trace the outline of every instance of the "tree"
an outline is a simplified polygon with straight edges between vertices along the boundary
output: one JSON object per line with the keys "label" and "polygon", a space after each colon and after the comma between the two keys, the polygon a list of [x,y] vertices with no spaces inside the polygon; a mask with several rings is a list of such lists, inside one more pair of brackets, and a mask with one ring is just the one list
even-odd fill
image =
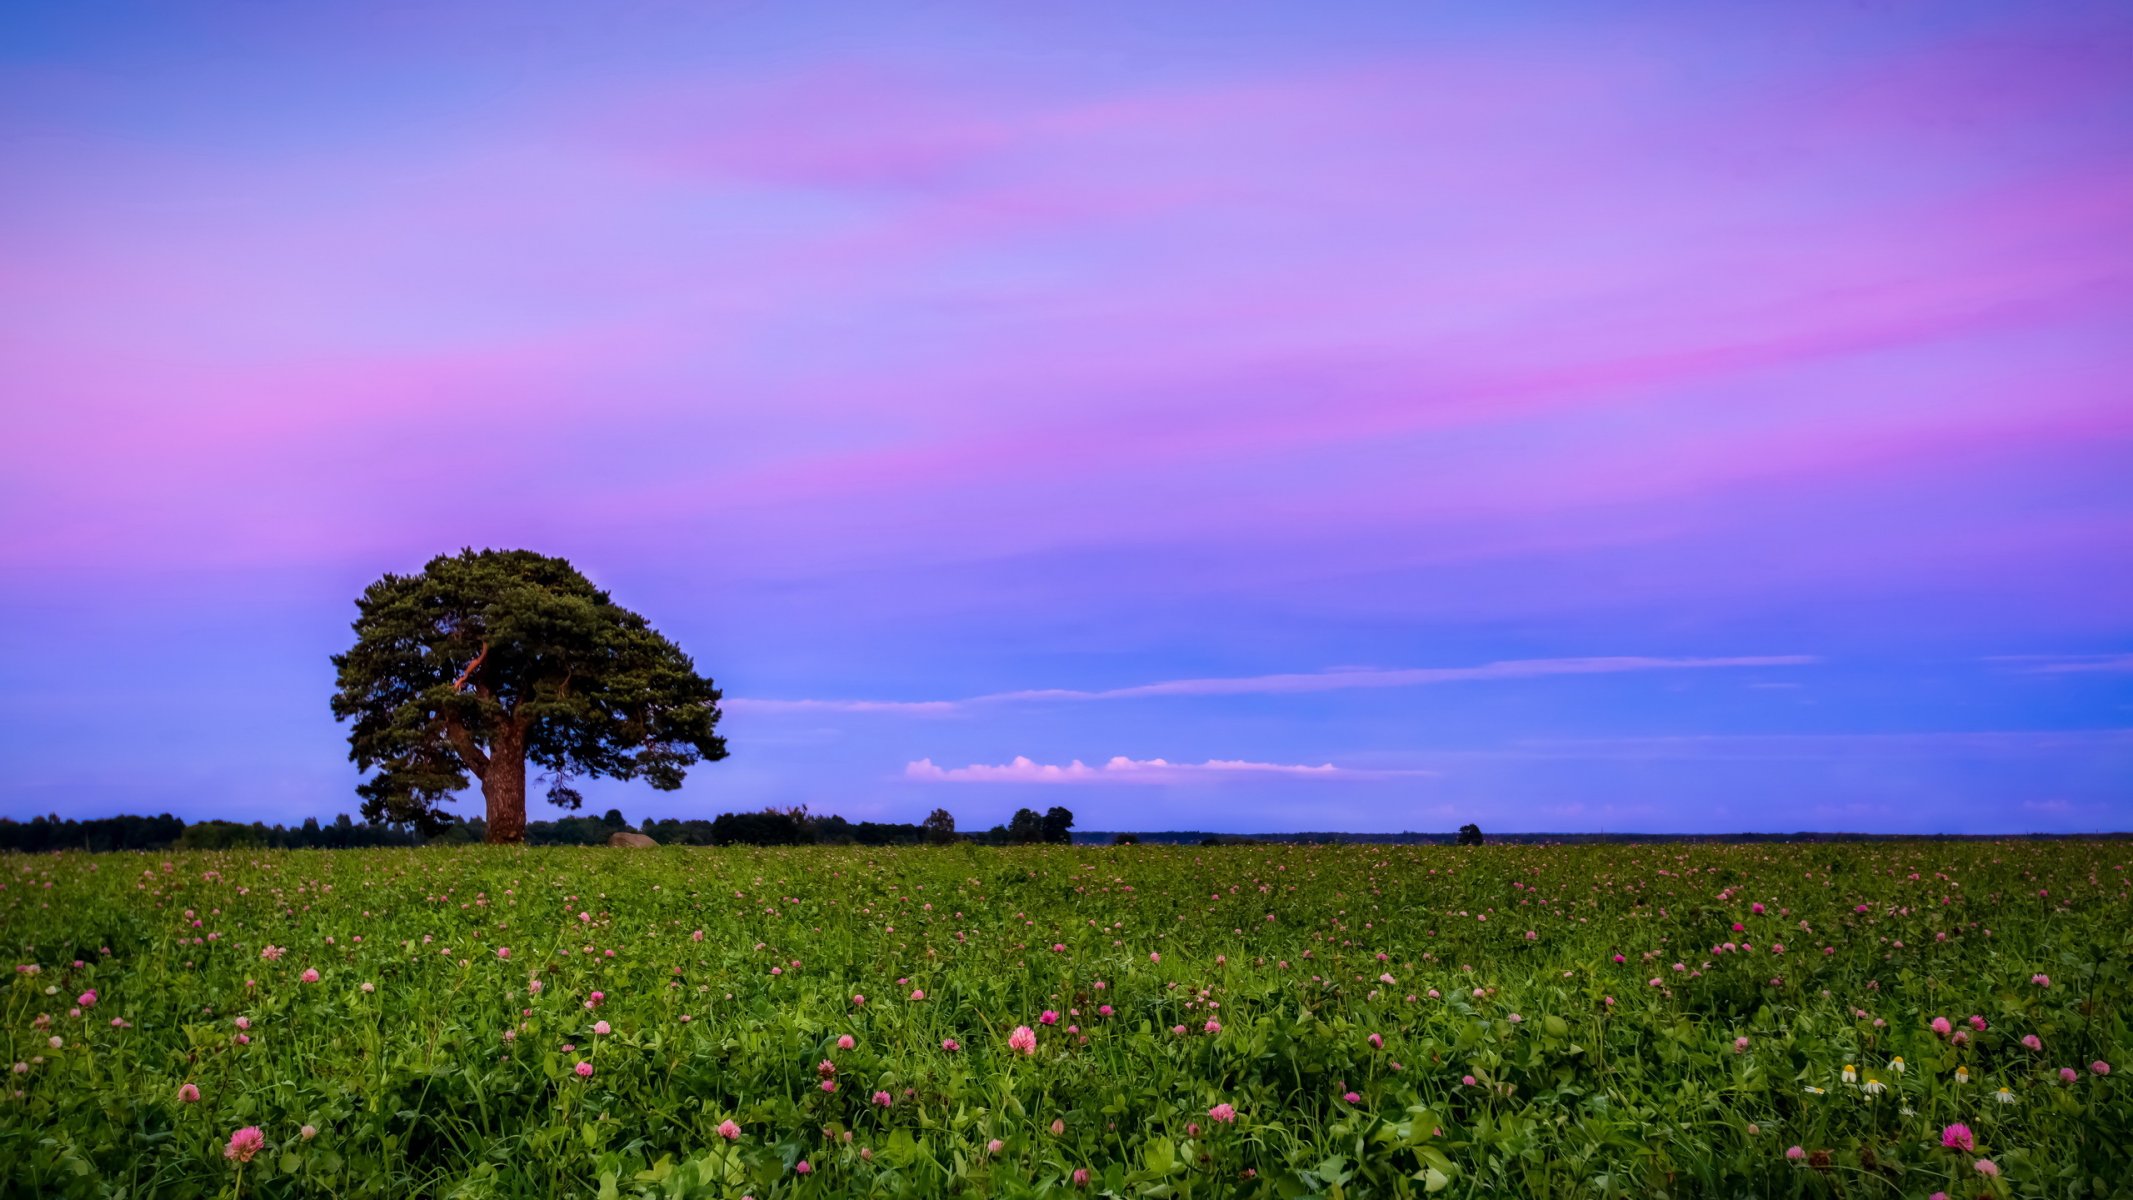
{"label": "tree", "polygon": [[935,808],[921,824],[926,840],[938,846],[953,843],[956,839],[955,821],[952,815],[943,808]]}
{"label": "tree", "polygon": [[1043,842],[1064,844],[1070,842],[1070,832],[1074,818],[1070,810],[1059,806],[1049,808],[1041,820],[1041,833]]}
{"label": "tree", "polygon": [[524,840],[527,762],[546,772],[550,802],[575,810],[583,799],[569,784],[576,777],[642,778],[659,790],[678,789],[689,765],[726,758],[726,741],[716,734],[721,694],[682,651],[635,613],[617,605],[566,561],[527,551],[468,551],[432,559],[419,575],[385,575],[359,597],[355,646],[332,659],[339,677],[332,705],[337,720],[352,720],[350,758],[372,776],[359,785],[366,820],[410,824],[432,835],[452,823],[439,806],[448,795],[479,779],[486,804],[488,842],[515,843]]}
{"label": "tree", "polygon": [[711,823],[710,838],[713,845],[789,845],[809,843],[815,839],[805,819],[805,809],[779,810],[767,807],[759,813],[722,813]]}
{"label": "tree", "polygon": [[1482,832],[1476,824],[1469,823],[1460,827],[1457,844],[1461,846],[1479,846],[1484,844],[1484,838]]}
{"label": "tree", "polygon": [[1033,810],[1026,808],[1021,808],[1014,813],[1007,827],[1008,840],[1016,844],[1027,844],[1043,840],[1044,834],[1043,818]]}

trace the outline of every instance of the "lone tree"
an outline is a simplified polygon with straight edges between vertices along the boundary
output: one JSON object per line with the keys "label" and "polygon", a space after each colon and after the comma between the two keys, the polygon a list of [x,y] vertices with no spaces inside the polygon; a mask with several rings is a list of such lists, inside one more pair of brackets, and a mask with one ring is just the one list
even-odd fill
{"label": "lone tree", "polygon": [[1479,846],[1484,844],[1484,837],[1478,825],[1470,823],[1461,826],[1458,832],[1457,844],[1461,846]]}
{"label": "lone tree", "polygon": [[376,772],[359,786],[366,820],[407,823],[432,834],[452,823],[439,804],[477,778],[485,796],[488,842],[516,843],[525,839],[527,762],[546,773],[548,801],[575,810],[583,801],[570,782],[581,777],[642,778],[661,791],[678,789],[689,765],[726,758],[726,741],[715,733],[721,694],[677,646],[593,585],[566,561],[527,551],[468,551],[433,559],[419,575],[385,575],[359,597],[355,646],[332,659],[339,676],[332,707],[337,719],[352,720],[350,757],[362,770]]}
{"label": "lone tree", "polygon": [[937,845],[945,845],[953,843],[956,839],[956,830],[953,815],[943,808],[936,808],[925,819],[921,825],[926,840]]}
{"label": "lone tree", "polygon": [[1048,843],[1071,843],[1070,831],[1074,820],[1072,812],[1064,807],[1054,806],[1043,815],[1040,824],[1042,840]]}
{"label": "lone tree", "polygon": [[1042,816],[1028,808],[1021,808],[1014,813],[1006,828],[1007,840],[1015,844],[1032,844],[1044,840],[1045,829]]}

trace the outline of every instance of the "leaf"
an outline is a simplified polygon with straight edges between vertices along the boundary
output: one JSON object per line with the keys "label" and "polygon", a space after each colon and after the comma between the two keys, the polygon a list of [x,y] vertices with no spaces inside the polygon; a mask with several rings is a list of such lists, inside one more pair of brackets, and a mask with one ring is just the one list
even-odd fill
{"label": "leaf", "polygon": [[1176,1167],[1175,1145],[1169,1138],[1158,1138],[1150,1141],[1144,1148],[1143,1159],[1147,1169],[1156,1174],[1168,1174]]}
{"label": "leaf", "polygon": [[1450,1177],[1436,1167],[1432,1166],[1425,1169],[1423,1178],[1426,1192],[1432,1194],[1439,1192],[1448,1186],[1450,1182]]}

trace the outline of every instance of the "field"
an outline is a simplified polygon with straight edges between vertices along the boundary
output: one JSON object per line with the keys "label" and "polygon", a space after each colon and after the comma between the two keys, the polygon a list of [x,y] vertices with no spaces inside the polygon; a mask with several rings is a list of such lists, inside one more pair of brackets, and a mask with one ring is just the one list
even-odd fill
{"label": "field", "polygon": [[17,959],[2,999],[10,1076],[0,1121],[5,1196],[1328,1196],[2123,1196],[2133,1192],[2133,1094],[2113,1068],[2133,1063],[2133,843],[2012,841],[1754,846],[591,850],[460,849],[15,857],[1,861],[0,934]]}

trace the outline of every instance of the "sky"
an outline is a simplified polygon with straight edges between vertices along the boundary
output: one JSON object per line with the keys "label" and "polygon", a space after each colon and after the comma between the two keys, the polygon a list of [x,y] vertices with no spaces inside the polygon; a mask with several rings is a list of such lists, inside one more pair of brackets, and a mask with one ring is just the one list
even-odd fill
{"label": "sky", "polygon": [[2133,829],[2133,8],[2113,3],[883,5],[380,3],[5,6],[0,25],[0,815],[147,813],[289,821],[357,810],[356,773],[327,702],[362,587],[468,545],[561,554],[683,646],[725,692],[730,759],[698,767],[679,793],[597,784],[588,800],[636,819],[799,804],[857,819],[914,820],[941,805],[967,829],[1064,804],[1082,829],[2003,832]]}

